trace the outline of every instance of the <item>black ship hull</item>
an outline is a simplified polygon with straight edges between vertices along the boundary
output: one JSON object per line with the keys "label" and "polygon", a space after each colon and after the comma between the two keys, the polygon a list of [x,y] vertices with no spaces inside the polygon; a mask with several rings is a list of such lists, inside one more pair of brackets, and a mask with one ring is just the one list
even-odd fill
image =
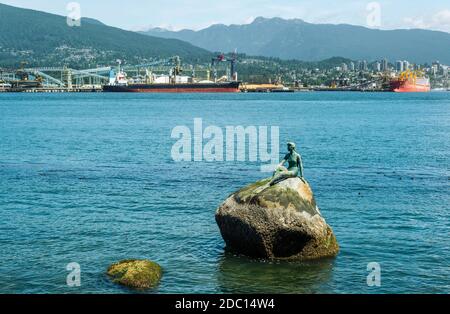
{"label": "black ship hull", "polygon": [[194,83],[160,84],[142,84],[120,85],[107,85],[103,86],[103,92],[127,92],[150,93],[235,93],[239,91],[240,82],[227,82],[225,83]]}

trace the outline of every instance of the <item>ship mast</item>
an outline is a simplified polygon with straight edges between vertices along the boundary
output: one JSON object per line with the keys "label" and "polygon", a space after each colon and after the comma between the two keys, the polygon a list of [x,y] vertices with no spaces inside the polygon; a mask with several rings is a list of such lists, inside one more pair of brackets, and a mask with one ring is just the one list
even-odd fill
{"label": "ship mast", "polygon": [[177,80],[177,76],[181,74],[183,70],[182,71],[180,57],[178,56],[174,56],[174,58],[173,58],[175,66],[174,67],[171,74],[173,82],[171,83],[176,84]]}

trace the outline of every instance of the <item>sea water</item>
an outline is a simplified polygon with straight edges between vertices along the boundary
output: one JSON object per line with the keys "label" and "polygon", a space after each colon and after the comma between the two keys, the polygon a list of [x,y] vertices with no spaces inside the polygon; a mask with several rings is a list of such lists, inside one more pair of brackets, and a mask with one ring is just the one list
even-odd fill
{"label": "sea water", "polygon": [[[0,94],[0,293],[130,293],[134,291],[112,284],[104,273],[110,264],[126,258],[147,258],[158,262],[165,270],[159,287],[147,293],[270,293],[450,293],[450,93],[405,94],[341,93],[251,94]],[[341,249],[337,258],[310,262],[282,262],[255,260],[227,253],[214,218],[215,210],[230,193],[270,174],[261,172],[261,163],[249,161],[175,162],[170,154],[174,142],[170,132],[177,126],[193,127],[194,118],[201,118],[205,125],[225,126],[279,126],[280,158],[285,154],[285,142],[294,140],[303,159],[306,179],[310,182],[323,215],[336,233]],[[80,287],[67,285],[68,263],[77,263],[80,267]],[[370,262],[379,265],[379,285],[370,285]]]}

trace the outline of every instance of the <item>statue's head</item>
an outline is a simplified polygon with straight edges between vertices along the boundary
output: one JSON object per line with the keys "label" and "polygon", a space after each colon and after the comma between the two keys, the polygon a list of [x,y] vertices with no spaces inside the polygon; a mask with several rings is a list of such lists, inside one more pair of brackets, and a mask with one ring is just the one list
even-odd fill
{"label": "statue's head", "polygon": [[292,142],[288,142],[287,145],[288,151],[290,152],[295,151],[296,147],[296,144]]}

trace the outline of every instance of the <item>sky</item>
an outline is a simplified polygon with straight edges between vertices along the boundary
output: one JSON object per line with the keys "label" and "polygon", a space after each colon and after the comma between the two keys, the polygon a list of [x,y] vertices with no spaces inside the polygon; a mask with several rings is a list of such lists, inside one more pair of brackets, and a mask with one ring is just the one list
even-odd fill
{"label": "sky", "polygon": [[420,28],[438,30],[450,32],[450,0],[381,0],[377,1],[353,0],[315,0],[311,1],[295,0],[80,0],[76,1],[58,0],[0,0],[1,3],[63,15],[68,15],[67,5],[71,2],[79,3],[81,11],[81,16],[95,18],[109,25],[129,30],[144,30],[154,27],[161,27],[173,30],[177,30],[186,28],[196,30],[208,27],[213,24],[247,24],[253,21],[258,16],[268,17],[299,18],[311,23],[344,23],[384,29],[407,28]]}

